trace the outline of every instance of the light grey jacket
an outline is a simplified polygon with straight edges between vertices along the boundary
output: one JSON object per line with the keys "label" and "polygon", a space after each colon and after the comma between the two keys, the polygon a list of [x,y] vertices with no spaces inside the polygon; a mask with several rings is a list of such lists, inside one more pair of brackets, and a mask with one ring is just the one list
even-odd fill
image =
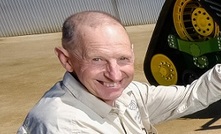
{"label": "light grey jacket", "polygon": [[198,111],[207,107],[212,103],[221,99],[221,65],[218,64],[199,78],[189,85],[185,86],[151,86],[147,84],[133,81],[124,91],[122,95],[116,101],[115,107],[110,106],[89,93],[87,91],[68,71],[64,76],[63,81],[59,82],[47,92],[28,114],[23,124],[16,133],[21,134],[31,133],[32,134],[47,134],[52,133],[61,134],[78,133],[83,134],[88,133],[117,134],[121,134],[125,133],[129,134],[140,133],[138,134],[147,133],[158,133],[152,125],[165,121],[181,117]]}

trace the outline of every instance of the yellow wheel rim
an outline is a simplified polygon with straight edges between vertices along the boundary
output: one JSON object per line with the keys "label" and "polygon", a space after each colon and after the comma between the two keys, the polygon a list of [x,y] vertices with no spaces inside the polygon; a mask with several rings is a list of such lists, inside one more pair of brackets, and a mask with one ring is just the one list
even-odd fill
{"label": "yellow wheel rim", "polygon": [[180,38],[184,40],[196,41],[201,40],[206,40],[210,37],[215,37],[219,35],[219,26],[213,21],[212,17],[208,14],[204,8],[202,8],[198,1],[194,0],[176,0],[173,11],[173,18],[174,26]]}
{"label": "yellow wheel rim", "polygon": [[166,56],[162,54],[157,54],[153,56],[151,60],[151,72],[154,78],[158,83],[158,84],[163,85],[173,85],[177,83],[177,81],[178,77],[176,68],[171,60]]}
{"label": "yellow wheel rim", "polygon": [[214,29],[214,22],[212,17],[208,14],[204,8],[197,8],[193,11],[192,16],[192,23],[194,28],[196,32],[203,36],[208,36],[212,34]]}

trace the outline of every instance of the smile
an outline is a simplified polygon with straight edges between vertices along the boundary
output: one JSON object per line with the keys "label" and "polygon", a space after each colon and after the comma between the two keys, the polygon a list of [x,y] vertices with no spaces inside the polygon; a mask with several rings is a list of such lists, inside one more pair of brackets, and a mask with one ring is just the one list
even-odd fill
{"label": "smile", "polygon": [[117,83],[103,83],[104,86],[109,87],[116,87],[117,85]]}
{"label": "smile", "polygon": [[102,85],[106,87],[110,87],[114,88],[118,86],[119,84],[119,82],[115,83],[117,82],[103,82],[99,81]]}

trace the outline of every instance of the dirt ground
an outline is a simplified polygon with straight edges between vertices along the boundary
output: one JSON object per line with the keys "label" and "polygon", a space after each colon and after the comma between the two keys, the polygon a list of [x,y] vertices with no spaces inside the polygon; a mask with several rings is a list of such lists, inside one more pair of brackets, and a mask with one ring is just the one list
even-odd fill
{"label": "dirt ground", "polygon": [[[61,79],[65,70],[63,69],[54,53],[54,46],[60,46],[61,33],[53,33],[51,34],[34,35],[5,38],[0,38],[0,101],[0,134],[11,134],[16,133],[17,130],[22,123],[27,113],[35,104],[40,98],[53,84]],[[221,123],[219,111],[220,111],[220,105],[213,105],[212,108],[189,117],[169,121],[156,125],[156,127],[160,134],[216,134],[221,133]],[[132,26],[127,28],[129,34],[134,45],[136,59],[135,62],[135,80],[147,82],[143,72],[143,62],[148,45],[155,25]]]}

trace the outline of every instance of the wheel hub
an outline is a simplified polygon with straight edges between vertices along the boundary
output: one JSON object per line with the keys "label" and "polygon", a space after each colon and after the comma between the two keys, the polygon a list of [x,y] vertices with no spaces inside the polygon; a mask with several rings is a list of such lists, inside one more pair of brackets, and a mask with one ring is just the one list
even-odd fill
{"label": "wheel hub", "polygon": [[162,85],[171,85],[176,84],[178,78],[177,76],[177,72],[175,67],[172,61],[166,56],[162,54],[158,54],[154,55],[151,61],[151,71],[153,76],[158,83]]}
{"label": "wheel hub", "polygon": [[208,14],[204,8],[197,8],[193,11],[192,16],[192,23],[194,28],[197,33],[203,36],[208,36],[212,34],[213,33],[214,25],[212,17]]}

